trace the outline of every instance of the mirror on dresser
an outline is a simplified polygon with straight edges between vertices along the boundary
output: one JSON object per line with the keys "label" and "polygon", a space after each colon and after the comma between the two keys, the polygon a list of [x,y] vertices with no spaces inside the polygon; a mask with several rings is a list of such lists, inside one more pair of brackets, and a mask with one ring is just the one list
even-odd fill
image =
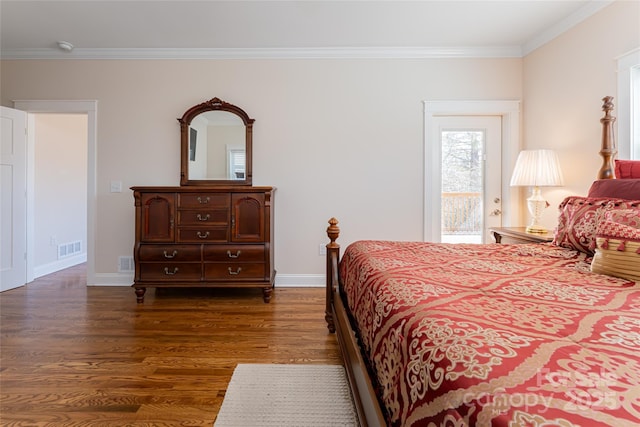
{"label": "mirror on dresser", "polygon": [[268,186],[252,186],[252,126],[254,121],[240,108],[216,97],[188,109],[179,120],[181,132],[181,167],[180,186],[132,186],[135,205],[134,284],[137,303],[143,303],[147,287],[159,288],[228,287],[261,288],[264,302],[270,302],[276,273],[274,266],[274,227],[273,208],[275,188]]}
{"label": "mirror on dresser", "polygon": [[254,120],[241,108],[217,98],[213,98],[187,110],[182,117],[178,119],[181,129],[181,185],[252,185],[252,128]]}

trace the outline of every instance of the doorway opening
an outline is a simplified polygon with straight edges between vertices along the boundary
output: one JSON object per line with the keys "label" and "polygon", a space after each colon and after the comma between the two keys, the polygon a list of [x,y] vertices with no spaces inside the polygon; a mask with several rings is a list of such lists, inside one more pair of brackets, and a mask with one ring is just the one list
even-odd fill
{"label": "doorway opening", "polygon": [[34,277],[37,278],[87,261],[87,251],[87,114],[64,113],[29,113],[28,120],[30,130],[29,137],[34,139],[30,143],[34,146],[33,213],[33,237]]}
{"label": "doorway opening", "polygon": [[[81,115],[86,117],[86,149],[84,153],[86,162],[86,243],[87,285],[95,282],[95,235],[96,213],[96,160],[97,136],[96,132],[97,120],[97,101],[37,101],[21,100],[14,102],[14,108],[33,114],[58,114]],[[34,280],[36,274],[34,248],[36,244],[34,230],[35,219],[33,214],[35,209],[35,172],[34,168],[35,150],[34,141],[30,139],[27,143],[27,224],[27,282]],[[56,238],[56,248],[59,244],[67,248],[76,248],[76,242],[58,242]],[[50,236],[45,236],[49,241],[49,245],[53,244]],[[28,127],[33,126],[33,120],[29,120]],[[33,134],[35,130],[30,128],[28,134]],[[57,191],[64,191],[64,189],[57,189]]]}

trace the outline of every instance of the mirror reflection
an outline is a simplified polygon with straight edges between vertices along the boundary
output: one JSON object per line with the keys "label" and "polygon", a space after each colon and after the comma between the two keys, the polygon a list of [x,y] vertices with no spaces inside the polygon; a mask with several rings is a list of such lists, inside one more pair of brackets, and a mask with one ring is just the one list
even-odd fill
{"label": "mirror reflection", "polygon": [[248,186],[252,185],[252,126],[255,120],[248,116],[246,112],[239,107],[224,101],[216,97],[190,108],[179,118],[181,137],[181,165],[180,186],[209,186],[213,185]]}
{"label": "mirror reflection", "polygon": [[189,129],[189,157],[188,176],[189,180],[244,180],[246,175],[246,156],[245,139],[246,133],[244,121],[235,114],[225,111],[216,110],[202,113],[192,119]]}

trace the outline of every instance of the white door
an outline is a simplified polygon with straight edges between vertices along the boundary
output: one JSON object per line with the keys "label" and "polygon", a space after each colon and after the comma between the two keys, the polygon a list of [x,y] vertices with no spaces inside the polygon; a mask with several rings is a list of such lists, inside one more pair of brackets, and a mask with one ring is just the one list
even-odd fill
{"label": "white door", "polygon": [[26,207],[27,200],[26,195],[26,122],[27,116],[25,112],[4,107],[0,107],[1,118],[0,133],[0,269],[0,291],[11,289],[24,285],[27,280],[26,256],[27,252]]}
{"label": "white door", "polygon": [[432,162],[439,168],[430,173],[439,181],[438,191],[433,192],[430,208],[439,211],[439,215],[434,215],[440,223],[432,240],[453,243],[480,243],[491,242],[488,229],[501,225],[502,202],[501,185],[502,116],[435,116],[431,139],[438,147],[432,147],[434,154],[439,156],[439,162]]}

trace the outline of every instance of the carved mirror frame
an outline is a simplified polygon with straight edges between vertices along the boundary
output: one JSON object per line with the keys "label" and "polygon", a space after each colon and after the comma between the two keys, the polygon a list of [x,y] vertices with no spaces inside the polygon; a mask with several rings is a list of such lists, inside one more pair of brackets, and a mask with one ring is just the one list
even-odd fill
{"label": "carved mirror frame", "polygon": [[[254,120],[242,109],[216,97],[210,100],[194,106],[187,110],[182,117],[178,119],[181,130],[181,169],[180,186],[206,186],[217,185],[240,186],[248,186],[252,185],[252,127]],[[232,113],[240,117],[245,126],[245,179],[229,180],[197,179],[189,179],[189,163],[190,157],[189,148],[189,141],[190,127],[192,120],[199,115],[209,111],[224,111]]]}

